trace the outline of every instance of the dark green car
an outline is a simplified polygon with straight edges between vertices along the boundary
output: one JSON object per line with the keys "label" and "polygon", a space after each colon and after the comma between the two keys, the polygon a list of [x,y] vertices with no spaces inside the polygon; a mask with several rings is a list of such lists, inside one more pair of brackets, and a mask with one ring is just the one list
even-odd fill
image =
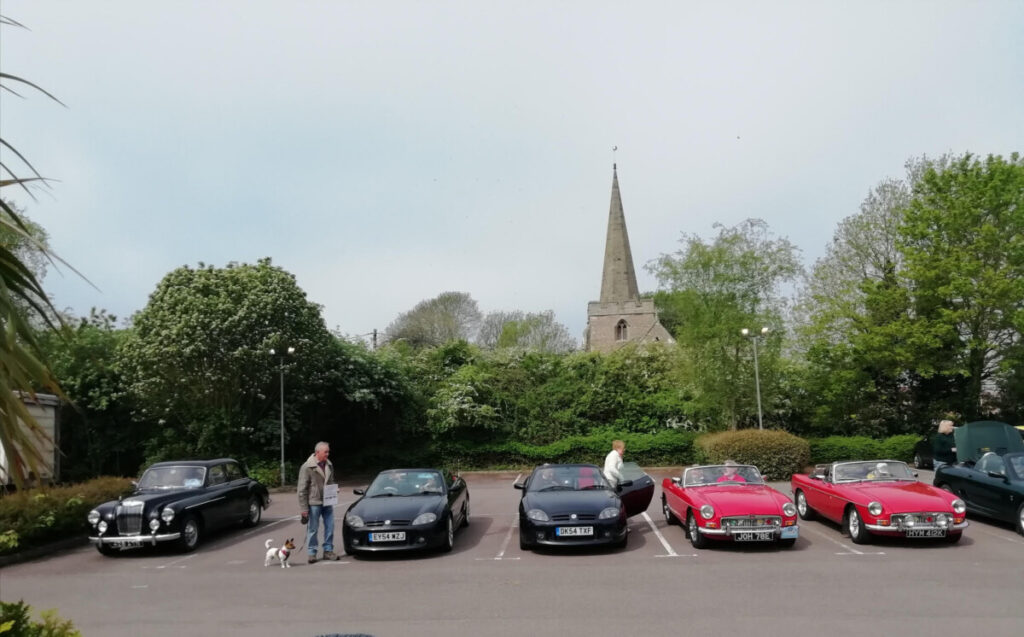
{"label": "dark green car", "polygon": [[1012,523],[1020,534],[1024,534],[1024,443],[1018,430],[1004,423],[988,421],[970,423],[954,430],[958,463],[944,466],[935,473],[934,485],[955,493],[966,502],[968,513],[980,515]]}

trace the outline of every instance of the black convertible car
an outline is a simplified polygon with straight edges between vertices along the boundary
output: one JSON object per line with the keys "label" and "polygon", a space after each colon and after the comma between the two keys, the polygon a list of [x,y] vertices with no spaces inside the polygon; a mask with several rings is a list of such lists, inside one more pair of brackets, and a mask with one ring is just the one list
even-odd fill
{"label": "black convertible car", "polygon": [[349,507],[344,516],[343,537],[345,550],[349,555],[363,552],[396,551],[413,549],[438,548],[445,552],[452,551],[455,529],[469,524],[469,496],[467,484],[460,476],[447,474],[435,469],[394,469],[380,472],[367,489],[354,489],[354,494],[363,496]]}
{"label": "black convertible car", "polygon": [[1004,423],[987,421],[971,423],[956,429],[954,435],[956,439],[958,462],[954,465],[943,466],[935,474],[934,485],[955,493],[965,501],[968,512],[1013,523],[1019,533],[1024,534],[1024,444],[1018,430]]}
{"label": "black convertible car", "polygon": [[615,488],[606,480],[598,466],[586,464],[543,465],[536,468],[524,483],[516,483],[514,487],[523,491],[519,507],[520,548],[525,550],[538,545],[558,546],[581,545],[611,545],[617,548],[625,547],[628,540],[627,518],[645,512],[653,496],[655,482],[633,463],[624,463],[621,471],[623,479]]}
{"label": "black convertible car", "polygon": [[246,526],[255,526],[261,519],[262,511],[270,502],[268,491],[263,485],[248,476],[241,463],[229,458],[211,460],[195,460],[154,463],[141,476],[132,495],[127,498],[102,504],[88,513],[88,521],[92,529],[89,539],[101,553],[106,554],[173,541],[182,551],[191,551],[197,546],[202,535],[214,529],[241,523]]}

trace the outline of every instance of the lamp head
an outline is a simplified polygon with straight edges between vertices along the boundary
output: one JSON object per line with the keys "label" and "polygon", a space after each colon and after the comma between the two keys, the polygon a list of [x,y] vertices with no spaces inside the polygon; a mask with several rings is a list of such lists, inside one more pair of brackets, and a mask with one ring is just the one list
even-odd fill
{"label": "lamp head", "polygon": [[748,328],[743,328],[739,331],[741,331],[741,335],[745,336],[749,336],[749,332],[750,332]]}

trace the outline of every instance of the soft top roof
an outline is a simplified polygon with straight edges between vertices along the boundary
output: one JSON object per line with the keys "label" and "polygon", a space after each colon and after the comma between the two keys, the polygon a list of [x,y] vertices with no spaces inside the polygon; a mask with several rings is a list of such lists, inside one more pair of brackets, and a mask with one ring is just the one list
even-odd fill
{"label": "soft top roof", "polygon": [[1000,455],[1011,452],[1024,452],[1024,442],[1019,431],[1015,428],[1005,423],[994,421],[976,421],[954,429],[954,434],[957,450],[957,460],[961,462],[970,461],[977,461],[984,453],[994,452]]}
{"label": "soft top roof", "polygon": [[237,460],[230,458],[218,458],[220,459],[200,460],[194,459],[170,461],[164,461],[152,464],[150,467],[170,466],[198,466],[207,467],[230,462],[238,463]]}

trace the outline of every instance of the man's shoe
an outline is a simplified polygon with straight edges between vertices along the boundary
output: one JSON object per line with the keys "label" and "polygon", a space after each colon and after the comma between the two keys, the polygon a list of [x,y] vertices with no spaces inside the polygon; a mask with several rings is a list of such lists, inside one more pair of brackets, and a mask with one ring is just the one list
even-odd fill
{"label": "man's shoe", "polygon": [[340,556],[338,556],[335,552],[331,551],[325,551],[323,555],[323,559],[329,561],[336,561],[340,560]]}
{"label": "man's shoe", "polygon": [[308,556],[307,564],[312,564],[316,563],[320,559],[314,554]]}

